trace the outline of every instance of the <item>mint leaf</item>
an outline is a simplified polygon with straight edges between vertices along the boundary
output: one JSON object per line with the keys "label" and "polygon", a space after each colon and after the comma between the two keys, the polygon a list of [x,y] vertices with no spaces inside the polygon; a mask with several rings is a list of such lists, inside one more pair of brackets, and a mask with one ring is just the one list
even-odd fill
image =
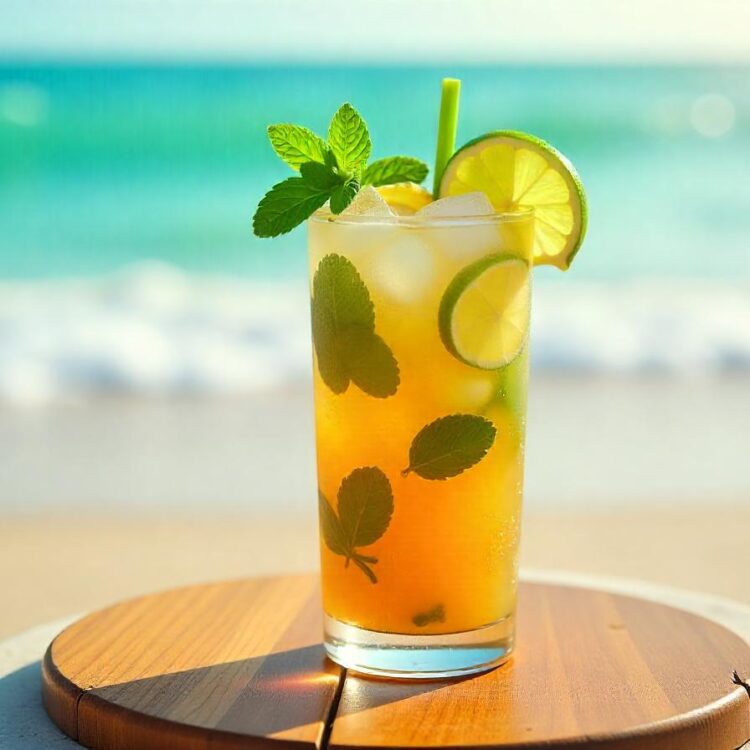
{"label": "mint leaf", "polygon": [[290,124],[276,124],[268,127],[267,131],[270,142],[276,154],[293,169],[299,170],[300,165],[306,162],[324,162],[326,153],[328,149],[325,141],[310,130],[304,127]]}
{"label": "mint leaf", "polygon": [[479,462],[493,444],[496,434],[496,429],[492,423],[483,417],[469,414],[456,414],[439,418],[421,429],[412,442],[409,454],[409,466],[401,473],[405,476],[412,472],[427,480],[443,480],[457,475]]}
{"label": "mint leaf", "polygon": [[339,334],[351,326],[357,326],[373,332],[375,323],[374,307],[367,288],[352,262],[339,254],[328,254],[318,264],[313,280],[313,336],[317,331],[326,336]]}
{"label": "mint leaf", "polygon": [[348,556],[352,553],[347,544],[345,536],[337,515],[333,508],[319,489],[319,515],[320,531],[323,539],[330,550],[335,554],[344,556]]}
{"label": "mint leaf", "polygon": [[334,169],[338,169],[338,165],[335,154],[326,144],[326,148],[324,158],[324,163],[328,166]]}
{"label": "mint leaf", "polygon": [[395,394],[400,383],[400,375],[397,362],[391,350],[381,337],[373,333],[366,335],[358,329],[350,329],[342,334],[341,340],[342,350],[347,362],[349,377],[361,390],[375,397],[384,398]]}
{"label": "mint leaf", "polygon": [[319,372],[324,382],[334,393],[339,394],[347,390],[350,380],[345,347],[343,340],[346,331],[351,330],[350,337],[371,335],[374,330],[374,309],[368,290],[352,263],[341,255],[329,254],[320,261],[313,279],[313,294],[311,308],[313,342],[316,354]]}
{"label": "mint leaf", "polygon": [[313,186],[301,177],[291,177],[286,180],[273,186],[260,202],[253,218],[253,231],[257,237],[274,237],[288,232],[308,218],[329,199],[331,190]]}
{"label": "mint leaf", "polygon": [[315,161],[306,161],[299,165],[300,177],[292,177],[274,186],[260,202],[253,220],[254,233],[259,237],[272,237],[289,231],[307,219],[330,198],[335,191],[345,180],[329,166]]}
{"label": "mint leaf", "polygon": [[334,189],[331,195],[330,204],[330,209],[333,214],[339,214],[348,207],[360,189],[360,182],[354,178],[351,178]]}
{"label": "mint leaf", "polygon": [[445,621],[445,612],[443,604],[438,604],[429,610],[416,614],[412,619],[413,624],[418,627],[424,627],[433,623],[441,623]]}
{"label": "mint leaf", "polygon": [[318,370],[325,384],[336,394],[344,393],[352,380],[363,391],[375,397],[384,398],[395,393],[400,381],[398,366],[390,348],[375,332],[375,318],[374,307],[366,286],[352,262],[338,254],[329,254],[320,261],[313,278],[312,315],[312,332]]}
{"label": "mint leaf", "polygon": [[[343,347],[341,338],[333,333],[316,326],[316,320],[315,307],[313,307],[313,342],[316,355],[318,370],[323,381],[334,394],[339,395],[345,393],[349,386],[351,380],[347,362],[347,354]],[[365,328],[362,334],[363,336],[372,335]]]}
{"label": "mint leaf", "polygon": [[342,481],[338,493],[338,511],[342,529],[350,549],[373,544],[384,534],[390,522],[393,511],[393,497],[390,482],[384,473],[377,467],[365,467],[355,469]]}
{"label": "mint leaf", "polygon": [[334,189],[343,183],[343,178],[336,174],[332,168],[324,164],[312,161],[301,163],[299,170],[301,177],[310,185],[319,189],[328,191],[332,193]]}
{"label": "mint leaf", "polygon": [[321,536],[327,547],[335,554],[345,557],[345,568],[352,562],[365,574],[372,583],[377,583],[377,577],[370,566],[377,563],[379,559],[361,553],[355,548],[372,544],[382,536],[389,526],[393,510],[393,496],[390,483],[385,474],[378,467],[362,467],[354,470],[342,481],[337,494],[338,502],[338,514],[319,490],[319,503]]}
{"label": "mint leaf", "polygon": [[411,181],[417,183],[421,183],[427,175],[429,170],[425,163],[415,158],[400,156],[395,156],[381,159],[371,163],[365,171],[363,178],[363,184],[369,184],[375,186]]}
{"label": "mint leaf", "polygon": [[368,130],[364,121],[355,109],[349,104],[345,102],[337,111],[331,121],[328,134],[328,142],[336,158],[339,168],[351,176],[360,174],[364,169],[371,152],[371,142]]}
{"label": "mint leaf", "polygon": [[[316,324],[315,308],[313,306],[313,341],[319,373],[323,381],[334,394],[339,395],[345,393],[349,386],[351,380],[347,364],[346,354],[342,348],[341,341],[335,333],[323,332]],[[370,334],[366,330],[365,335]]]}

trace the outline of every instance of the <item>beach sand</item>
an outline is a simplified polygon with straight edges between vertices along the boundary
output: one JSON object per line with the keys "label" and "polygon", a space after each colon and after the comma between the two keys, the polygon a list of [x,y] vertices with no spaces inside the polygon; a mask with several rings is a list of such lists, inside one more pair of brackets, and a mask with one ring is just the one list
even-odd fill
{"label": "beach sand", "polygon": [[[29,627],[75,613],[83,613],[129,596],[204,581],[256,575],[316,570],[318,549],[316,524],[289,519],[260,521],[248,517],[156,519],[143,516],[121,519],[70,515],[39,519],[3,519],[0,528],[0,589],[3,593],[0,639]],[[671,509],[591,515],[579,512],[528,514],[524,521],[521,562],[526,567],[640,579],[725,596],[750,604],[747,569],[749,548],[750,509],[726,508],[719,511],[696,508],[685,511],[677,506]]]}
{"label": "beach sand", "polygon": [[[297,388],[236,398],[177,399],[108,397],[34,408],[0,408],[0,513],[167,513],[213,515],[220,513],[278,516],[293,513],[315,518],[315,476],[311,386],[302,384]],[[580,509],[605,510],[675,503],[679,506],[750,503],[750,474],[747,470],[747,449],[750,444],[750,377],[554,377],[531,375],[526,458],[526,507],[533,511]]]}
{"label": "beach sand", "polygon": [[[314,461],[309,388],[232,400],[101,399],[32,409],[0,410],[0,586],[5,598],[0,618],[0,638],[39,623],[160,588],[220,578],[315,569],[317,562]],[[746,570],[750,536],[750,474],[745,465],[750,436],[750,389],[746,378],[622,379],[533,377],[530,398],[526,506],[522,560],[525,566],[638,578],[750,601]]]}

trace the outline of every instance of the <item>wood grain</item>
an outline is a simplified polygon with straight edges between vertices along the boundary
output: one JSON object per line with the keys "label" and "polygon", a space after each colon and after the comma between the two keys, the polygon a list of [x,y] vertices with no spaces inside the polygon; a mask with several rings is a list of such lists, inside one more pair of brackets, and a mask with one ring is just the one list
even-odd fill
{"label": "wood grain", "polygon": [[[296,747],[318,746],[342,672],[325,658],[321,643],[322,626],[317,579],[304,576],[275,579],[260,579],[180,589],[127,602],[88,616],[63,632],[50,647],[43,668],[45,703],[52,718],[66,733],[88,747],[122,750],[137,748],[225,748],[254,747],[247,739],[274,738],[276,746],[293,743]],[[77,707],[77,715],[62,723],[61,717]],[[77,692],[76,700],[71,703],[72,685]]]}
{"label": "wood grain", "polygon": [[572,587],[526,584],[521,587],[517,651],[507,666],[472,679],[423,685],[368,681],[351,675],[346,679],[330,741],[330,748],[429,748],[450,746],[580,748],[582,743],[600,750],[735,750],[750,738],[750,699],[745,691],[732,683],[732,669],[750,670],[750,649],[739,637],[705,619],[674,609],[632,598]]}
{"label": "wood grain", "polygon": [[522,584],[519,614],[519,646],[510,664],[487,674],[450,682],[404,683],[366,679],[346,673],[325,659],[320,641],[321,623],[317,578],[307,576],[229,582],[175,590],[126,602],[86,617],[60,634],[51,644],[43,664],[44,702],[50,715],[62,730],[88,747],[104,750],[217,750],[266,747],[397,748],[473,747],[524,748],[596,748],[600,750],[734,750],[750,739],[750,698],[745,688],[732,682],[732,672],[750,676],[750,646],[726,629],[693,614],[625,596],[554,585]]}

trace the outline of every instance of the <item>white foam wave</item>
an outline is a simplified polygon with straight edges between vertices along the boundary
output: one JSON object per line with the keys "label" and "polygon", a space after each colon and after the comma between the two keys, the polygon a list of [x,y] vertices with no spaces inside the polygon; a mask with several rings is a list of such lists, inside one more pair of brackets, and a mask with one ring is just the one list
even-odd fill
{"label": "white foam wave", "polygon": [[643,280],[615,283],[576,282],[572,279],[537,288],[533,305],[533,359],[537,368],[564,369],[617,373],[661,372],[674,373],[702,373],[750,369],[750,282],[670,280]]}
{"label": "white foam wave", "polygon": [[[147,394],[230,394],[266,389],[310,378],[309,308],[306,284],[189,275],[163,264],[149,262],[113,276],[94,280],[15,282],[0,283],[0,402],[39,403],[89,392],[127,392]],[[617,284],[581,283],[569,278],[563,282],[536,286],[534,307],[533,354],[535,371],[565,369],[611,373],[634,373],[646,371],[693,372],[750,369],[750,287],[747,283],[643,281]]]}
{"label": "white foam wave", "polygon": [[265,283],[218,277],[193,277],[164,264],[147,263],[105,279],[4,284],[0,288],[0,400],[35,403],[85,392],[133,392],[158,395],[236,393],[263,389],[306,377],[310,366],[309,301],[305,283]]}

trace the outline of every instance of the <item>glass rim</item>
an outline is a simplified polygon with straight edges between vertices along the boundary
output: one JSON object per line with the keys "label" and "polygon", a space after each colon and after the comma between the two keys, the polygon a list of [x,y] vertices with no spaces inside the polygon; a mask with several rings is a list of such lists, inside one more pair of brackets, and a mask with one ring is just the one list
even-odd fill
{"label": "glass rim", "polygon": [[393,226],[414,228],[478,225],[511,223],[525,220],[534,216],[534,208],[528,207],[510,211],[482,215],[460,216],[435,216],[421,217],[417,215],[399,215],[389,216],[367,215],[333,215],[328,208],[317,210],[307,221],[311,222],[344,225],[376,225]]}

